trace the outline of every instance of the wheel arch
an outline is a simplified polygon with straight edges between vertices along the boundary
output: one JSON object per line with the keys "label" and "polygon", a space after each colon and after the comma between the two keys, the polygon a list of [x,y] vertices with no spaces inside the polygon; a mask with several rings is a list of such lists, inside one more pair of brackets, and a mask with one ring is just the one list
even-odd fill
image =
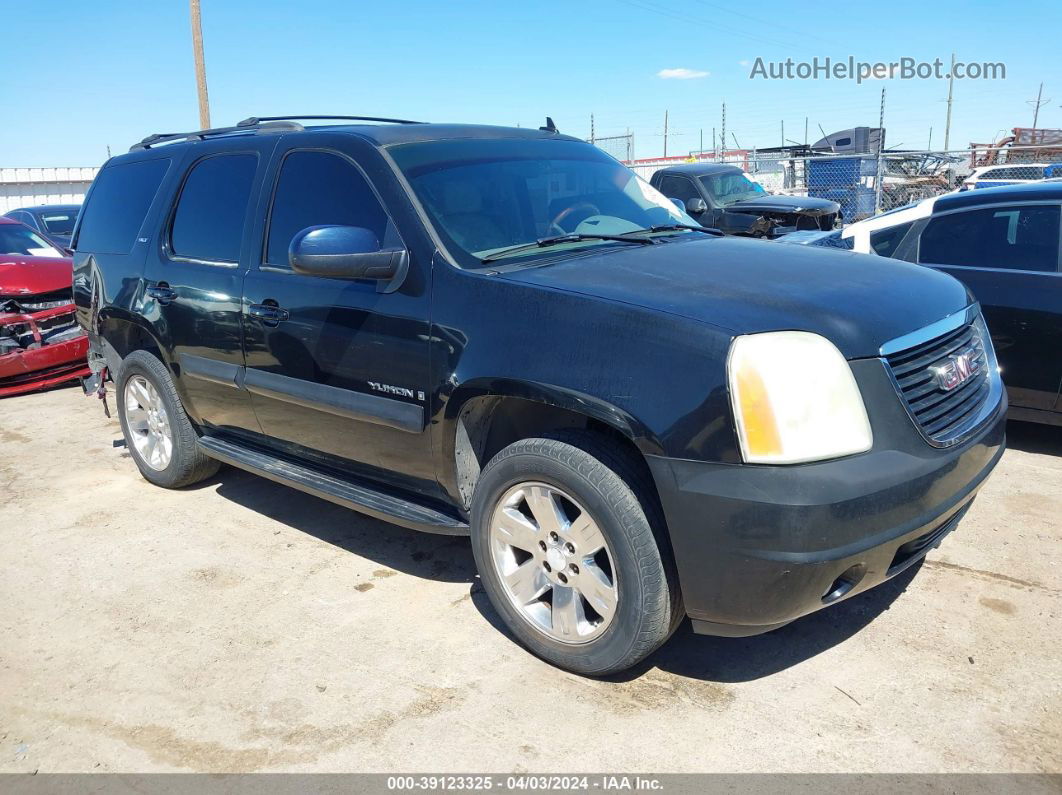
{"label": "wheel arch", "polygon": [[168,359],[164,353],[164,347],[148,323],[136,315],[113,311],[100,311],[98,319],[98,335],[113,378],[116,377],[122,360],[135,350],[144,350],[152,354],[172,371]]}
{"label": "wheel arch", "polygon": [[645,454],[661,454],[662,447],[658,439],[639,421],[628,412],[606,401],[566,388],[533,382],[491,379],[463,384],[450,396],[444,413],[440,455],[442,485],[464,509],[468,509],[481,470],[496,453],[513,442],[562,430],[585,429],[613,441],[645,467]]}

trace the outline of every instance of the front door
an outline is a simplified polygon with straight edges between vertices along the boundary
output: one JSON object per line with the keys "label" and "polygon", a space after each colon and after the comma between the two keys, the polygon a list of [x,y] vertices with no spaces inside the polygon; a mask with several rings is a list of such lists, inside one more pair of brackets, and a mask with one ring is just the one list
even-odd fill
{"label": "front door", "polygon": [[327,278],[297,274],[289,266],[288,249],[293,237],[306,227],[333,224],[369,228],[384,247],[404,246],[393,221],[364,173],[340,140],[334,149],[308,149],[281,143],[271,168],[272,198],[262,214],[263,246],[245,281],[243,290],[247,388],[268,443],[280,450],[339,469],[431,494],[437,489],[426,425],[429,331],[427,264],[411,254],[409,274],[399,289],[385,294],[376,281]]}
{"label": "front door", "polygon": [[248,394],[239,387],[243,366],[241,315],[242,284],[248,261],[249,221],[252,217],[251,197],[256,195],[276,139],[252,136],[214,143],[205,154],[200,147],[189,147],[189,160],[162,224],[161,240],[148,256],[145,267],[145,313],[158,331],[167,350],[185,406],[194,422],[210,430],[259,432],[259,428]]}
{"label": "front door", "polygon": [[918,261],[942,270],[966,283],[982,306],[1012,405],[1045,411],[1054,408],[1062,379],[1062,278],[1059,268],[1060,210],[1058,203],[1000,205],[945,214],[931,218],[920,236]]}

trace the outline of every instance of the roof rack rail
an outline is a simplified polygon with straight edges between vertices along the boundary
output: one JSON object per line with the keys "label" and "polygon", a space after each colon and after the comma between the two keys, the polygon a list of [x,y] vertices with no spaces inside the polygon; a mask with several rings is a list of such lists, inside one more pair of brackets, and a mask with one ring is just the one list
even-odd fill
{"label": "roof rack rail", "polygon": [[291,121],[275,120],[256,120],[252,123],[244,123],[252,120],[246,120],[235,127],[224,127],[179,133],[157,133],[148,136],[132,146],[129,151],[143,150],[160,144],[183,140],[203,140],[208,137],[237,133],[291,131],[300,131],[304,129],[302,125]]}
{"label": "roof rack rail", "polygon": [[365,121],[400,124],[423,124],[424,122],[402,119],[365,116],[331,115],[312,115],[269,116],[261,117],[250,117],[238,123],[238,127],[248,127],[258,125],[264,122],[282,121],[299,119],[310,120],[338,120]]}

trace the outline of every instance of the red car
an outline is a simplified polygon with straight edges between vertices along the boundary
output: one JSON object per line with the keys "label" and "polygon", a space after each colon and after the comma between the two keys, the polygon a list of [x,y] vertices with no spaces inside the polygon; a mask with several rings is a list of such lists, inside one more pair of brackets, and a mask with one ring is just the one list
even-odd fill
{"label": "red car", "polygon": [[38,390],[90,374],[86,361],[88,340],[75,321],[72,299],[72,263],[51,244],[20,222],[0,217],[0,397]]}

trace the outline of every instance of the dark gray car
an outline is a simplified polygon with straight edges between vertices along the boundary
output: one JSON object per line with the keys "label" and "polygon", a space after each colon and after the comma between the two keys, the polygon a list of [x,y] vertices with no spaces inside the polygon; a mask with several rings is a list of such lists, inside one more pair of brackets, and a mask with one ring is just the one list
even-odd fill
{"label": "dark gray car", "polygon": [[76,204],[65,204],[63,205],[47,205],[27,207],[12,210],[6,213],[6,217],[12,218],[28,226],[61,248],[68,249],[70,244],[72,230],[76,222],[80,206]]}

